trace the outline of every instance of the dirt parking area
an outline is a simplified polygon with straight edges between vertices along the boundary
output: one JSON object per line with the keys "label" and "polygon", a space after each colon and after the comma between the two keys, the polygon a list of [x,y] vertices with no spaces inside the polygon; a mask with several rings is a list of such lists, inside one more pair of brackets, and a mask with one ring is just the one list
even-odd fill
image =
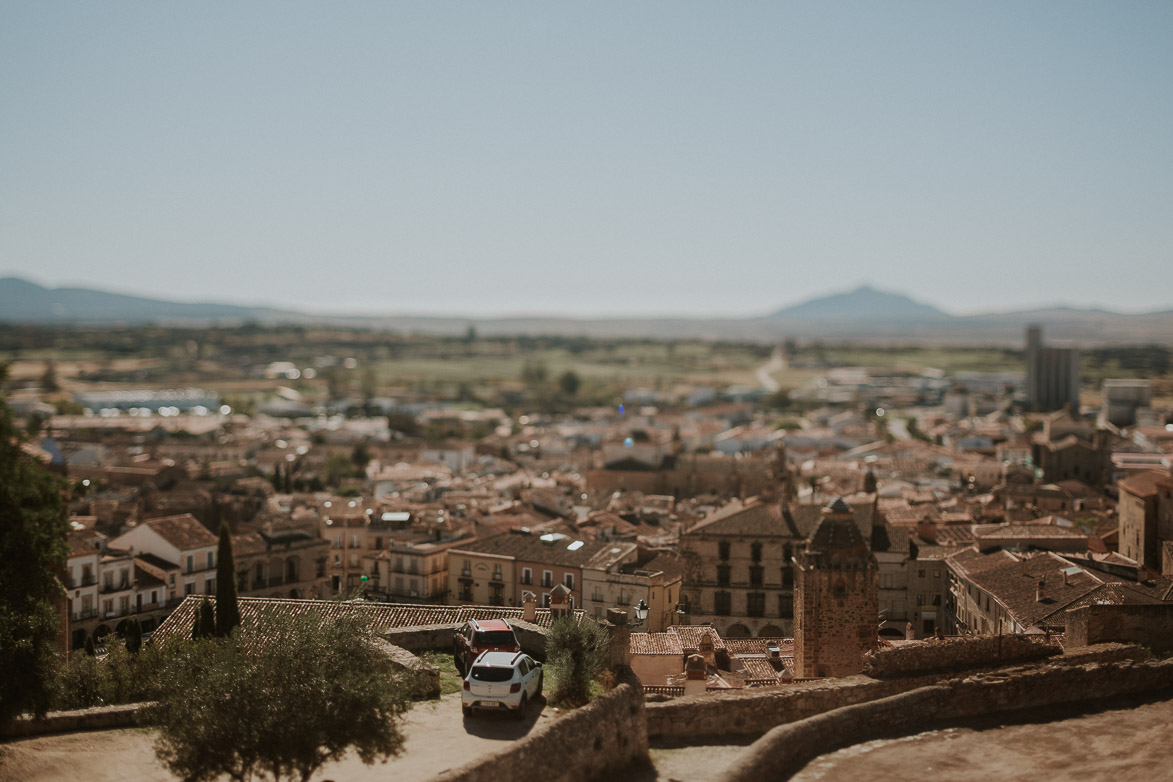
{"label": "dirt parking area", "polygon": [[[366,766],[353,754],[329,765],[313,778],[313,782],[369,782],[375,773],[386,779],[422,780],[506,747],[508,743],[524,736],[545,721],[557,719],[559,711],[547,707],[543,699],[531,704],[526,720],[518,722],[506,714],[478,714],[466,719],[462,717],[459,692],[432,701],[417,703],[406,716],[403,727],[406,740],[403,754],[382,765]],[[176,779],[154,757],[152,732],[144,729],[126,729],[35,737],[0,744],[0,782],[172,782]]]}

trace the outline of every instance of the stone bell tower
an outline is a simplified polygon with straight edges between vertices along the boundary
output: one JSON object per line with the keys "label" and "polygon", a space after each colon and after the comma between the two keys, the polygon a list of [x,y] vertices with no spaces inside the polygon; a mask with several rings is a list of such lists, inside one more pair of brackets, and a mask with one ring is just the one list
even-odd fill
{"label": "stone bell tower", "polygon": [[878,626],[878,564],[854,520],[851,508],[840,498],[822,510],[822,518],[796,557],[794,602],[795,606],[795,671],[799,677],[837,677],[861,673],[864,663],[864,655],[876,645]]}

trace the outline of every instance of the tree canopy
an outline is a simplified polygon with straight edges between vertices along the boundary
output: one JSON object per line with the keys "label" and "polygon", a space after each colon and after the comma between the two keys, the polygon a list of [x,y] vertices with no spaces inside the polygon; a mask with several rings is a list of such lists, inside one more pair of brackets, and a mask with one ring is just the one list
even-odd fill
{"label": "tree canopy", "polygon": [[0,672],[0,723],[27,710],[40,713],[48,706],[50,685],[59,653],[59,643],[63,629],[58,607],[67,599],[57,575],[63,572],[68,553],[65,482],[23,451],[21,437],[14,424],[10,408],[0,398],[0,564]]}
{"label": "tree canopy", "polygon": [[547,637],[547,656],[555,672],[552,699],[556,702],[571,706],[581,705],[589,701],[591,696],[591,684],[603,671],[607,664],[610,636],[604,628],[588,618],[580,622],[570,617],[562,617],[553,623]]}
{"label": "tree canopy", "polygon": [[158,700],[149,717],[158,731],[156,752],[163,765],[186,782],[207,782],[223,774],[242,782],[255,776],[275,780],[308,780],[324,763],[339,759],[352,747],[365,764],[398,754],[404,741],[397,722],[410,703],[411,683],[392,669],[389,660],[359,623],[352,619],[323,622],[312,615],[289,621],[262,620],[225,638],[177,641],[168,650]]}

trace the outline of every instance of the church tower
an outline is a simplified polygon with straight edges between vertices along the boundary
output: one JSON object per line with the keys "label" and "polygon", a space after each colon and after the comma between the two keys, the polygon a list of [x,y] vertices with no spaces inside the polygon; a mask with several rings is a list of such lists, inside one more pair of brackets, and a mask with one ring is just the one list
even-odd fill
{"label": "church tower", "polygon": [[851,508],[840,498],[822,510],[822,518],[796,557],[794,602],[795,606],[795,670],[798,677],[837,677],[861,673],[864,663],[864,655],[876,645],[879,618],[877,561],[855,522]]}

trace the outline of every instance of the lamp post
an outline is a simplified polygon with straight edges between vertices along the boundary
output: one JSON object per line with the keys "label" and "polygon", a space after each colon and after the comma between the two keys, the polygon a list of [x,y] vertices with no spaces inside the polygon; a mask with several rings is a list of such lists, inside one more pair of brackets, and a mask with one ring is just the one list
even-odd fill
{"label": "lamp post", "polygon": [[634,609],[637,624],[642,624],[647,618],[650,610],[645,600],[642,597]]}

